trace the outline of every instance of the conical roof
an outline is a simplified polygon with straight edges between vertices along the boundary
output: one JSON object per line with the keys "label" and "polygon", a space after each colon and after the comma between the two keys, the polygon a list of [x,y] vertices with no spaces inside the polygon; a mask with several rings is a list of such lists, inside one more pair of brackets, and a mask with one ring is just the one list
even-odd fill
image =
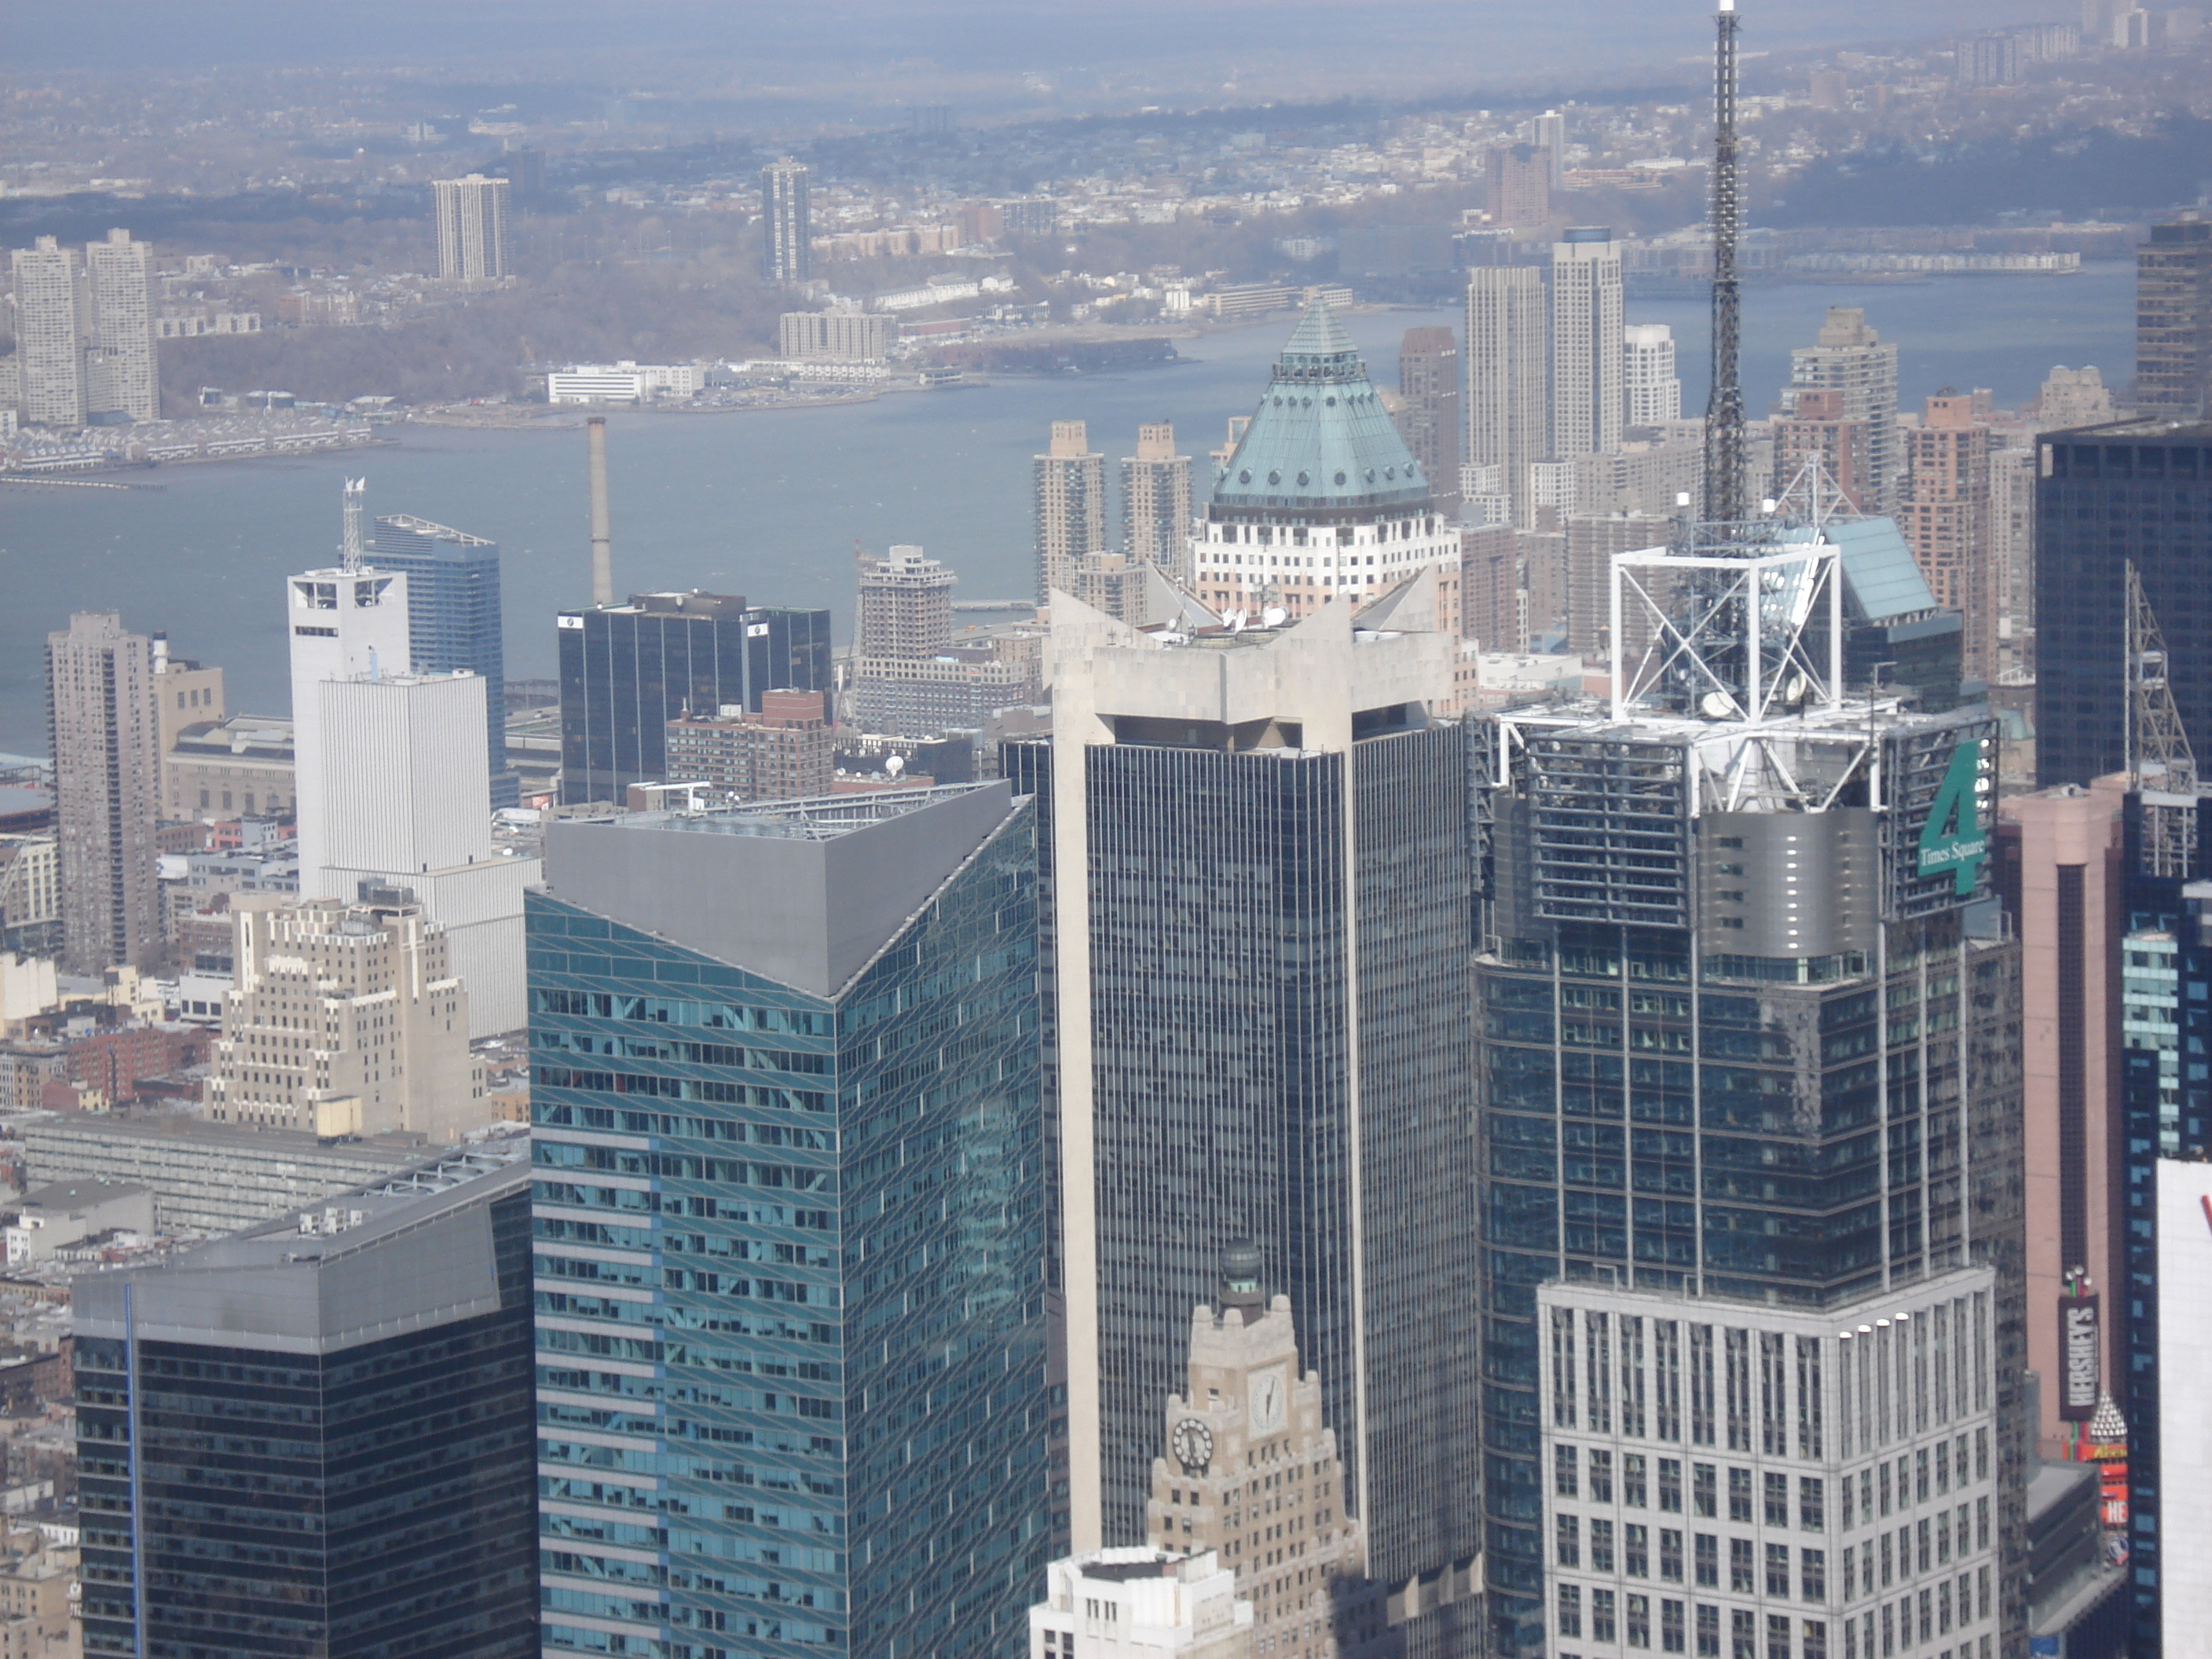
{"label": "conical roof", "polygon": [[1266,511],[1332,509],[1417,510],[1429,505],[1431,488],[1399,434],[1351,339],[1323,300],[1316,295],[1285,346],[1256,410],[1211,497],[1216,508]]}

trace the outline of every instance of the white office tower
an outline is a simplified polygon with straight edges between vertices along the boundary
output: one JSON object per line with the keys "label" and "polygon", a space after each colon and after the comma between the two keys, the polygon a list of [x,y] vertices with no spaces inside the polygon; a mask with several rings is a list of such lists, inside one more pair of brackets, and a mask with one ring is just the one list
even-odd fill
{"label": "white office tower", "polygon": [[87,409],[90,416],[123,414],[134,422],[160,418],[160,395],[156,360],[151,244],[134,240],[126,228],[109,231],[106,240],[87,244],[86,268],[90,304],[84,376]]}
{"label": "white office tower", "polygon": [[1553,251],[1551,295],[1552,395],[1552,457],[1559,459],[1613,453],[1620,448],[1624,410],[1623,377],[1623,273],[1619,247],[1607,227],[1579,227],[1569,228]]}
{"label": "white office tower", "polygon": [[[319,684],[377,672],[404,672],[411,666],[406,576],[361,567],[352,547],[343,566],[304,572],[288,579],[287,598],[300,862],[303,882],[328,864],[327,819],[323,809],[325,737],[319,712]],[[356,492],[348,487],[349,541],[353,543]],[[323,893],[303,888],[301,897],[342,896],[335,891]]]}
{"label": "white office tower", "polygon": [[1236,1598],[1234,1575],[1221,1566],[1213,1551],[1188,1556],[1139,1546],[1097,1550],[1055,1562],[1048,1570],[1048,1600],[1030,1609],[1030,1659],[1254,1659],[1252,1604]]}
{"label": "white office tower", "polygon": [[1546,296],[1540,271],[1527,267],[1482,267],[1471,271],[1468,292],[1464,349],[1466,442],[1462,455],[1467,466],[1497,468],[1495,478],[1511,504],[1515,523],[1528,525],[1528,466],[1548,453],[1546,365]]}
{"label": "white office tower", "polygon": [[509,221],[511,185],[508,179],[472,173],[459,179],[434,180],[440,278],[447,283],[495,283],[511,275]]}
{"label": "white office tower", "polygon": [[1998,1315],[1993,1269],[1966,1266],[1820,1309],[1553,1281],[1535,1293],[1544,1393],[1540,1425],[1549,1656],[1627,1650],[1861,1659],[1901,1654],[1996,1659],[2006,1586],[1999,1581]]}
{"label": "white office tower", "polygon": [[82,278],[73,252],[62,248],[55,237],[38,237],[33,247],[13,249],[10,260],[15,307],[15,322],[18,380],[17,405],[23,422],[61,427],[82,426],[87,411],[83,370],[84,300]]}
{"label": "white office tower", "polygon": [[386,890],[410,894],[447,932],[453,970],[467,986],[471,1037],[497,1035],[525,1025],[523,890],[540,878],[540,860],[502,856],[494,845],[486,729],[486,681],[465,671],[432,676],[379,671],[318,682],[313,706],[321,764],[315,794],[300,789],[301,824],[316,820],[320,866],[302,866],[302,892],[356,903]]}
{"label": "white office tower", "polygon": [[1669,325],[1661,324],[1629,325],[1623,329],[1623,422],[1626,427],[1654,427],[1680,419],[1681,390],[1676,369],[1675,348]]}

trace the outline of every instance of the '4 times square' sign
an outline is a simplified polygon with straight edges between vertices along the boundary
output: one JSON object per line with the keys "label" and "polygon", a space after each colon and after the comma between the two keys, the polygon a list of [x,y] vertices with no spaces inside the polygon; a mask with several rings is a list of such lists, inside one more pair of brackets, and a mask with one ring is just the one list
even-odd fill
{"label": "'4 times square' sign", "polygon": [[1917,872],[1923,879],[1951,873],[1956,897],[1971,897],[1990,843],[1978,796],[1984,740],[1970,737],[1958,744],[1918,837]]}
{"label": "'4 times square' sign", "polygon": [[1883,830],[1887,869],[1885,913],[1891,921],[1930,915],[1974,902],[1987,892],[1996,795],[1998,731],[1994,720],[1972,720],[1895,729],[1883,737],[1883,765],[1887,806]]}

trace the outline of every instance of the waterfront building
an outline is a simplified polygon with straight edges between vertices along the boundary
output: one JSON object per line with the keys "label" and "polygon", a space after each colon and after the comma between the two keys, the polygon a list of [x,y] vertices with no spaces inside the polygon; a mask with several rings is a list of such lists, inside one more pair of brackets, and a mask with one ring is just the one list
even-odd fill
{"label": "waterfront building", "polygon": [[548,884],[530,896],[545,1644],[550,1650],[1011,1659],[1029,1650],[1029,1597],[1065,1541],[1048,1523],[1044,1174],[1035,809],[1000,781],[720,811],[561,820],[548,827]]}
{"label": "waterfront building", "polygon": [[377,516],[368,555],[377,569],[405,575],[411,666],[421,674],[467,671],[484,682],[487,720],[488,762],[494,806],[514,806],[520,802],[517,783],[507,765],[505,735],[506,708],[500,548],[494,542],[405,514]]}
{"label": "waterfront building", "polygon": [[1191,579],[1191,537],[1193,516],[1191,458],[1176,453],[1172,424],[1164,422],[1139,424],[1136,455],[1121,459],[1121,554],[1130,566],[1155,568],[1179,584],[1188,586]]}
{"label": "waterfront building", "polygon": [[[1613,589],[1624,621],[1642,608],[1654,648],[1616,656],[1603,702],[1502,712],[1474,723],[1477,821],[1486,848],[1475,956],[1481,1062],[1486,1560],[1496,1651],[1555,1654],[1639,1639],[1662,1648],[1724,1602],[1718,1594],[1665,1593],[1656,1552],[1603,1571],[1620,1625],[1592,1629],[1594,1582],[1556,1554],[1558,1422],[1540,1393],[1556,1310],[1637,1321],[1617,1398],[1656,1407],[1693,1368],[1686,1340],[1660,1349],[1653,1322],[1758,1331],[1761,1355],[1794,1351],[1795,1338],[1875,1326],[1917,1297],[1981,1297],[1989,1385],[1969,1403],[1989,1429],[1994,1609],[1974,1614],[2003,1653],[2021,1636],[2024,1364],[2018,948],[1980,917],[1996,790],[1997,722],[1979,708],[1933,715],[1850,693],[1844,623],[1853,555],[1832,534],[1780,524],[1761,542],[1698,540],[1617,558]],[[1846,1627],[1839,1559],[1815,1601],[1753,1582],[1759,1619],[1787,1616],[1794,1659],[1868,1659],[1857,1604]],[[1847,1455],[1895,1463],[1901,1431],[1894,1424]],[[1763,1411],[1802,1423],[1769,1368]],[[1670,1415],[1662,1440],[1703,1444],[1696,1427]],[[1657,1417],[1602,1431],[1632,1441],[1656,1434]],[[1833,1482],[1847,1471],[1804,1464],[1787,1472]],[[1710,620],[1686,640],[1676,608]],[[1936,1641],[1938,1565],[1925,1578]],[[1651,1624],[1628,1625],[1633,1593]],[[1798,601],[1750,605],[1753,591]]]}
{"label": "waterfront building", "polygon": [[234,985],[227,997],[205,1096],[210,1121],[301,1132],[327,1139],[408,1132],[448,1142],[488,1118],[483,1068],[470,1057],[468,990],[452,971],[446,931],[395,893],[361,905],[320,901],[234,905]]}
{"label": "waterfront building", "polygon": [[156,355],[151,244],[133,240],[127,229],[114,228],[104,240],[88,243],[84,262],[91,327],[87,339],[84,380],[88,418],[121,417],[131,422],[159,420],[161,412]]}
{"label": "waterfront building", "polygon": [[1492,147],[1486,158],[1485,176],[1488,218],[1492,227],[1526,229],[1542,226],[1552,219],[1553,159],[1548,148],[1540,144],[1520,143]]}
{"label": "waterfront building", "polygon": [[1974,416],[1973,399],[1947,388],[1927,399],[1923,423],[1905,434],[1908,476],[1896,516],[1923,575],[1940,605],[1960,613],[1963,620],[1964,670],[1970,677],[1993,679],[1997,662],[1996,571],[1992,568],[1990,488],[1990,428]]}
{"label": "waterfront building", "polygon": [[809,169],[788,158],[766,165],[761,171],[763,275],[765,280],[775,284],[794,284],[805,282],[811,273],[811,246]]}
{"label": "waterfront building", "polygon": [[1030,1640],[1024,1651],[1033,1659],[1253,1659],[1255,1653],[1251,1605],[1235,1595],[1233,1576],[1212,1553],[1188,1553],[1142,1546],[1093,1551],[1051,1564],[1047,1580],[1047,1600],[1030,1609]]}
{"label": "waterfront building", "polygon": [[1425,476],[1430,480],[1438,508],[1449,517],[1455,516],[1458,507],[1462,428],[1460,354],[1455,336],[1449,326],[1437,325],[1407,330],[1401,339],[1399,361],[1399,394],[1402,401],[1397,417],[1401,434]]}
{"label": "waterfront building", "polygon": [[1211,495],[1194,547],[1198,597],[1218,611],[1244,610],[1256,620],[1275,611],[1293,620],[1313,614],[1340,596],[1363,601],[1381,597],[1427,567],[1457,589],[1458,533],[1436,509],[1428,479],[1394,426],[1355,349],[1324,301],[1310,307],[1282,350],[1260,403]]}
{"label": "waterfront building", "polygon": [[[495,844],[485,749],[484,681],[472,673],[401,674],[380,672],[319,682],[313,690],[322,767],[320,789],[301,788],[301,896],[351,903],[415,902],[445,928],[452,972],[465,984],[469,1035],[480,1038],[520,1030],[524,1023],[522,892],[539,874],[538,859],[504,854]],[[310,845],[323,861],[306,862]]]}
{"label": "waterfront building", "polygon": [[743,597],[695,592],[631,594],[625,603],[561,612],[556,618],[561,690],[562,802],[623,801],[629,784],[667,781],[666,723],[686,714],[738,706],[757,714],[769,690],[828,691],[832,684],[830,611],[750,606]]}
{"label": "waterfront building", "polygon": [[1541,271],[1528,266],[1485,266],[1469,272],[1465,327],[1467,464],[1497,469],[1496,481],[1510,502],[1516,526],[1534,527],[1528,468],[1550,453],[1546,355],[1547,301]]}
{"label": "waterfront building", "polygon": [[[2035,516],[2035,593],[2037,779],[2039,785],[2080,784],[2126,769],[2128,684],[2124,667],[2128,645],[2127,566],[2135,566],[2148,604],[2176,639],[2194,640],[2212,614],[2212,522],[2200,509],[2203,490],[2212,476],[2212,424],[2176,425],[2156,419],[2047,434],[2039,440]],[[2212,665],[2201,652],[2185,649],[2172,658],[2166,675],[2183,729],[2198,754],[2212,754]]]}
{"label": "waterfront building", "polygon": [[1045,605],[1054,592],[1073,592],[1085,565],[1107,551],[1107,503],[1103,454],[1090,449],[1085,422],[1053,422],[1048,453],[1034,457],[1034,516],[1037,600]]}
{"label": "waterfront building", "polygon": [[1550,455],[1560,460],[1619,449],[1625,412],[1623,280],[1620,248],[1607,227],[1570,227],[1552,252],[1550,333],[1552,406]]}
{"label": "waterfront building", "polygon": [[2153,225],[2137,252],[2137,321],[2136,398],[2139,416],[2147,420],[2199,421],[2212,417],[2212,222],[2192,212],[2167,223]]}
{"label": "waterfront building", "polygon": [[951,568],[931,558],[918,545],[894,544],[882,560],[863,562],[860,575],[854,654],[865,659],[924,659],[938,656],[951,641],[951,594],[958,579]]}
{"label": "waterfront building", "polygon": [[115,966],[149,967],[162,945],[155,837],[161,785],[152,641],[125,631],[115,613],[76,613],[67,629],[47,635],[46,666],[52,752],[55,758],[55,808],[62,910],[64,963],[73,972],[94,974]]}
{"label": "waterfront building", "polygon": [[448,283],[478,285],[496,283],[513,276],[510,224],[512,181],[473,173],[460,178],[431,181],[434,199],[439,278]]}
{"label": "waterfront building", "polygon": [[711,716],[684,716],[668,723],[665,743],[671,783],[701,783],[712,792],[737,801],[781,800],[830,793],[835,780],[835,730],[824,716],[824,696],[814,691],[773,690],[765,693],[758,714],[734,706]]}
{"label": "waterfront building", "polygon": [[1237,1596],[1251,1603],[1255,1649],[1287,1659],[1338,1659],[1403,1653],[1387,1629],[1382,1595],[1364,1577],[1365,1555],[1360,1521],[1345,1508],[1344,1473],[1334,1431],[1323,1419],[1320,1376],[1302,1367],[1289,1297],[1264,1291],[1261,1252],[1234,1243],[1224,1252],[1223,1283],[1212,1307],[1202,1303],[1193,1311],[1185,1385],[1168,1398],[1146,1510],[1146,1535],[1155,1550],[1213,1554],[1235,1577]]}
{"label": "waterfront building", "polygon": [[881,362],[899,333],[896,319],[881,313],[838,309],[823,312],[783,313],[779,319],[779,356],[786,359]]}
{"label": "waterfront building", "polygon": [[149,1266],[85,1274],[74,1294],[76,1409],[88,1451],[82,1468],[84,1653],[121,1658],[165,1653],[468,1655],[472,1659],[532,1659],[541,1650],[533,1518],[530,1164],[519,1149],[450,1156]]}
{"label": "waterfront building", "polygon": [[[1472,868],[1464,733],[1433,714],[1454,696],[1459,640],[1436,625],[1433,576],[1423,572],[1355,617],[1356,596],[1338,589],[1301,623],[1144,630],[1069,602],[1054,609],[1054,737],[1004,748],[1007,776],[1049,800],[1048,873],[1054,890],[1053,958],[1071,1533],[1079,1550],[1144,1534],[1163,1396],[1186,1368],[1189,1310],[1213,1291],[1224,1239],[1248,1238],[1278,1264],[1344,1468],[1345,1509],[1364,1527],[1370,1573],[1397,1597],[1414,1653],[1473,1653],[1477,1633],[1470,1569],[1478,1548],[1474,1302],[1477,1237],[1463,1211],[1474,1176],[1463,1113],[1473,1036],[1463,1013]],[[1358,431],[1397,444],[1350,355],[1309,317],[1243,443],[1270,445],[1276,398],[1312,399],[1317,424],[1328,397],[1365,398]]]}
{"label": "waterfront building", "polygon": [[1898,348],[1866,325],[1863,308],[1831,307],[1814,346],[1793,349],[1790,381],[1782,398],[1784,412],[1794,413],[1796,398],[1806,389],[1833,391],[1843,396],[1839,418],[1857,423],[1865,434],[1858,472],[1862,485],[1856,501],[1862,512],[1887,513],[1893,509],[1903,481],[1904,464],[1898,419]]}
{"label": "waterfront building", "polygon": [[55,236],[40,236],[30,247],[14,248],[10,253],[15,342],[16,405],[24,423],[66,428],[83,425],[87,413],[84,352],[82,275],[73,251],[62,248]]}
{"label": "waterfront building", "polygon": [[1626,325],[1623,330],[1623,421],[1626,427],[1659,427],[1681,419],[1681,389],[1676,369],[1675,346],[1670,325],[1662,324]]}

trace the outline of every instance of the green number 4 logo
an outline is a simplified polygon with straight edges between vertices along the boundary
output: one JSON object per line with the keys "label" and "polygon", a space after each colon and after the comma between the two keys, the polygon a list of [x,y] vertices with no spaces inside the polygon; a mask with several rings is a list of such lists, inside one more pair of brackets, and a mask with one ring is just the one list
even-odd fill
{"label": "green number 4 logo", "polygon": [[1922,879],[1952,872],[1956,896],[1972,896],[1990,842],[1982,825],[1977,787],[1982,757],[1983,738],[1964,740],[1956,749],[1941,787],[1932,804],[1918,842],[1917,874]]}

